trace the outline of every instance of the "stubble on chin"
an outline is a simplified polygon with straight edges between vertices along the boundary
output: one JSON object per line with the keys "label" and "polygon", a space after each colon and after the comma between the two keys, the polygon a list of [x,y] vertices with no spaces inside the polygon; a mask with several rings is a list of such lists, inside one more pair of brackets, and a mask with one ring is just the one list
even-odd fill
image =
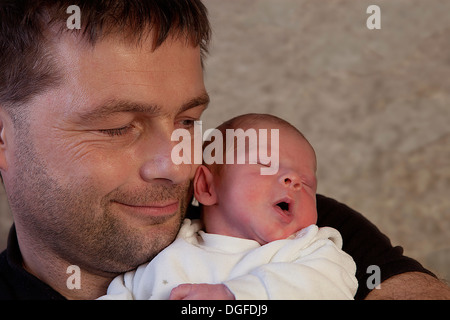
{"label": "stubble on chin", "polygon": [[[190,180],[181,185],[148,185],[140,189],[128,190],[116,189],[104,196],[100,195],[95,182],[88,176],[73,182],[69,185],[62,186],[51,175],[51,170],[40,161],[31,146],[22,149],[15,165],[18,173],[13,182],[9,198],[11,208],[14,213],[16,221],[26,233],[30,241],[39,249],[93,273],[102,274],[116,274],[128,271],[151,259],[174,240],[184,218],[192,193],[192,186]],[[179,199],[179,210],[172,216],[146,220],[139,223],[114,207],[114,200],[143,202],[162,201],[168,199]]]}

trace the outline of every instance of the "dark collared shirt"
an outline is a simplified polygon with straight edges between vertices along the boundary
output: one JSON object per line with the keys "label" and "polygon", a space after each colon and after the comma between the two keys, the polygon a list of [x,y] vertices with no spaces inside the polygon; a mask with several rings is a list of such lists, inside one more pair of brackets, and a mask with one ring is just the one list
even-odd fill
{"label": "dark collared shirt", "polygon": [[17,300],[65,300],[65,298],[46,284],[28,272],[23,268],[21,252],[18,244],[16,232],[14,225],[13,225],[10,231],[7,248],[4,252],[0,254],[0,299]]}

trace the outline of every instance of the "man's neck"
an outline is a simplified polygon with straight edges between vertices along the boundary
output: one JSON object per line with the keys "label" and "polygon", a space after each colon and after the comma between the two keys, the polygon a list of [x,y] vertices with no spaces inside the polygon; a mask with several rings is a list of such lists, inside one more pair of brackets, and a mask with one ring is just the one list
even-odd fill
{"label": "man's neck", "polygon": [[115,275],[111,274],[105,275],[99,275],[82,269],[82,266],[74,266],[60,258],[46,247],[43,246],[36,241],[32,241],[27,237],[20,237],[21,232],[17,232],[19,245],[22,256],[24,269],[51,287],[56,291],[69,300],[92,300],[106,294],[107,288]]}

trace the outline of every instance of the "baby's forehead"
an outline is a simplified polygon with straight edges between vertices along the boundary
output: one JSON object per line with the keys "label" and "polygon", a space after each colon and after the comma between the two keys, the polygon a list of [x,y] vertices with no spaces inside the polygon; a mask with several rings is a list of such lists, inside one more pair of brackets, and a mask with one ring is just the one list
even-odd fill
{"label": "baby's forehead", "polygon": [[[225,137],[228,133],[236,139],[246,139],[246,143],[250,143],[245,148],[251,147],[256,148],[261,145],[260,141],[268,146],[272,143],[271,138],[275,136],[276,140],[272,142],[277,143],[280,148],[288,148],[301,152],[311,155],[316,162],[315,151],[309,142],[301,132],[301,131],[287,121],[276,116],[268,114],[255,114],[257,113],[238,116],[225,122],[217,128],[221,131]],[[226,149],[230,148],[235,149],[237,145],[227,138]],[[256,138],[251,140],[250,136]]]}
{"label": "baby's forehead", "polygon": [[266,147],[273,150],[274,143],[279,151],[290,151],[288,152],[282,152],[284,157],[310,157],[312,161],[316,162],[316,157],[314,149],[312,146],[302,133],[292,125],[268,120],[261,120],[256,123],[251,121],[249,124],[243,123],[237,128],[233,130],[242,129],[242,133],[244,136],[249,129],[254,130],[258,139],[252,141],[249,139],[246,151],[253,152],[259,152],[259,149]]}
{"label": "baby's forehead", "polygon": [[[282,122],[278,122],[265,119],[257,122],[253,121],[248,123],[242,123],[237,127],[233,130],[241,129],[245,132],[250,129],[254,129],[259,138],[263,138],[268,137],[267,141],[271,142],[270,141],[271,133],[275,130],[278,134],[280,144],[289,144],[298,143],[299,147],[307,148],[312,147],[308,141],[302,133],[297,129],[293,126],[287,123]],[[258,142],[263,141],[264,143],[264,139],[258,139]]]}

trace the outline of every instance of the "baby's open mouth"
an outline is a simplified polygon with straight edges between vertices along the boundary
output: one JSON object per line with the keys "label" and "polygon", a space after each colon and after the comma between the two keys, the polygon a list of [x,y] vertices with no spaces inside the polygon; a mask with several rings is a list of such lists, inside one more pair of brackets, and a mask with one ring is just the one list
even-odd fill
{"label": "baby's open mouth", "polygon": [[287,196],[277,200],[273,205],[273,207],[278,214],[285,223],[290,223],[294,217],[293,210],[294,212],[294,201],[289,197]]}
{"label": "baby's open mouth", "polygon": [[287,202],[283,201],[276,204],[276,205],[282,209],[284,211],[290,212],[289,211],[289,204]]}

